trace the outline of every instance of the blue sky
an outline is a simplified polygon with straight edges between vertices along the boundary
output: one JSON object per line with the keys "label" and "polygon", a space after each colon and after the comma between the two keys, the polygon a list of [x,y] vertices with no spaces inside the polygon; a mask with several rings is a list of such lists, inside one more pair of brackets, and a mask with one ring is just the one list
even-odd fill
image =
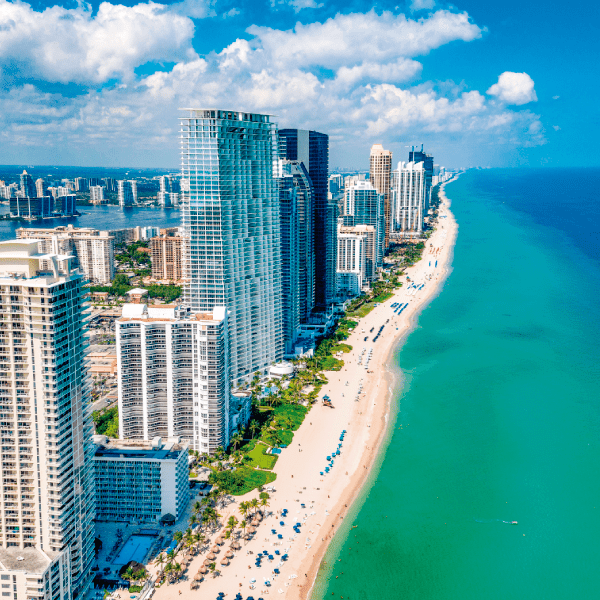
{"label": "blue sky", "polygon": [[316,0],[184,0],[160,3],[0,2],[0,164],[49,164],[170,167],[178,165],[178,108],[184,106],[215,106],[274,114],[280,126],[316,129],[330,134],[331,167],[367,168],[370,145],[380,143],[394,151],[394,160],[407,160],[407,145],[423,143],[440,164],[450,167],[599,165],[597,92],[598,4],[580,1],[576,10],[562,3],[465,0],[455,5],[428,0],[404,2],[320,2]]}

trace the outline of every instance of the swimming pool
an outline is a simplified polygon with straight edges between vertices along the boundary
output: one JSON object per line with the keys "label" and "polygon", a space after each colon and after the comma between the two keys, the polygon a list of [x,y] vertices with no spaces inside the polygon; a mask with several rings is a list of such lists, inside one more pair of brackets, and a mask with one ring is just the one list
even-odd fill
{"label": "swimming pool", "polygon": [[275,455],[281,454],[281,449],[277,448],[272,448],[271,450],[271,454],[277,454]]}
{"label": "swimming pool", "polygon": [[133,560],[142,563],[148,551],[156,538],[154,536],[140,535],[132,535],[127,541],[115,559],[113,560],[113,564],[120,565],[124,565]]}

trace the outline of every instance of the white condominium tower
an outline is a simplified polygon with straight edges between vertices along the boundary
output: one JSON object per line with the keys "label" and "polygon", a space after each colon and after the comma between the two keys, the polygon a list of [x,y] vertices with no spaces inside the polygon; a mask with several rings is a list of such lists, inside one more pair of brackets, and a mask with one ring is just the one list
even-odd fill
{"label": "white condominium tower", "polygon": [[116,321],[119,404],[119,430],[122,438],[150,441],[157,436],[164,438],[176,436],[188,440],[197,451],[213,453],[218,447],[227,447],[230,435],[229,396],[230,392],[227,344],[227,315],[224,307],[216,307],[209,313],[192,314],[183,309],[162,305],[148,307],[144,304],[125,304],[121,318]]}
{"label": "white condominium tower", "polygon": [[70,600],[74,597],[83,597],[91,581],[94,552],[94,501],[92,429],[87,371],[84,367],[84,355],[87,344],[83,278],[71,265],[71,257],[63,255],[42,255],[50,270],[42,268],[37,240],[15,240],[0,242],[0,434],[2,438],[2,458],[0,512],[0,584],[11,600]]}
{"label": "white condominium tower", "polygon": [[183,229],[186,240],[185,257],[186,286],[185,301],[192,311],[209,312],[216,306],[225,306],[229,312],[229,337],[231,376],[234,383],[249,379],[255,371],[263,372],[283,355],[281,284],[279,194],[273,172],[277,151],[276,127],[266,115],[214,109],[185,109],[188,114],[181,119]]}
{"label": "white condominium tower", "polygon": [[119,205],[122,207],[130,206],[137,202],[137,180],[117,180],[118,192],[118,197]]}
{"label": "white condominium tower", "polygon": [[408,237],[422,234],[426,200],[426,174],[423,162],[416,163],[412,162],[398,162],[398,169],[392,173],[392,214],[391,233],[392,237]]}

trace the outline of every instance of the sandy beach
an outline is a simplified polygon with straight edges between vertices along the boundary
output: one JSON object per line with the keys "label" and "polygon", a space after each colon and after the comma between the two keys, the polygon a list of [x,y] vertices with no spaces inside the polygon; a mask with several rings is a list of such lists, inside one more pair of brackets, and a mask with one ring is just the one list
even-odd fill
{"label": "sandy beach", "polygon": [[[209,573],[196,591],[190,588],[190,583],[207,556],[205,551],[194,557],[184,577],[176,585],[164,585],[155,591],[154,598],[161,600],[178,596],[184,600],[201,597],[216,598],[220,591],[230,600],[239,592],[243,598],[273,596],[294,600],[309,597],[326,549],[365,482],[386,434],[389,419],[393,373],[389,367],[394,350],[415,325],[419,312],[439,293],[442,283],[449,272],[457,227],[442,185],[438,228],[426,243],[422,259],[401,277],[403,285],[392,298],[373,309],[359,324],[347,341],[354,349],[343,357],[345,364],[341,372],[326,372],[329,383],[323,387],[320,397],[328,394],[335,408],[318,403],[311,409],[289,448],[283,451],[274,470],[277,474],[266,515],[251,540],[244,542],[227,567],[219,564],[229,544],[223,546],[215,561],[222,574],[214,579]],[[231,514],[241,520],[239,502],[258,497],[256,490],[218,509],[223,527]],[[328,473],[324,469],[330,465],[327,457],[337,452],[342,431],[346,432],[340,451]],[[395,302],[408,305],[399,315],[391,306]],[[260,567],[255,566],[256,555],[268,552]],[[289,513],[283,518],[280,512],[286,508]],[[297,533],[293,526],[301,523]],[[288,554],[286,562],[279,557]],[[216,540],[216,533],[209,538]]]}

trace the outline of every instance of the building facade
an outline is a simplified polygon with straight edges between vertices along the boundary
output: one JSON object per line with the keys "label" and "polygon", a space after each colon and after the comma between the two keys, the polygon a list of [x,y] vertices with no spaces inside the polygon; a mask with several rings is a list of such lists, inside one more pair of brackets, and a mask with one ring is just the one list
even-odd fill
{"label": "building facade", "polygon": [[103,521],[127,520],[138,523],[157,523],[163,515],[170,514],[179,519],[187,507],[189,500],[189,487],[188,448],[187,444],[156,438],[149,443],[129,440],[109,440],[104,436],[96,435],[94,439],[96,449],[94,457],[95,475],[96,520]]}
{"label": "building facade", "polygon": [[37,196],[37,191],[32,177],[24,170],[20,177],[20,190],[23,197],[36,198]]}
{"label": "building facade", "polygon": [[0,241],[0,338],[0,400],[3,467],[0,476],[2,495],[0,502],[0,581],[9,583],[10,597],[19,600],[68,600],[85,594],[91,581],[94,546],[93,512],[94,504],[92,429],[88,376],[83,364],[87,345],[83,278],[71,264],[71,257],[62,255],[44,256],[50,264],[49,271],[43,267],[37,242],[28,240]]}
{"label": "building facade", "polygon": [[409,161],[418,164],[419,162],[423,163],[423,168],[425,175],[424,208],[424,215],[426,216],[429,210],[431,198],[431,190],[433,186],[434,162],[434,157],[431,155],[424,152],[422,144],[421,150],[415,150],[413,146],[409,154]]}
{"label": "building facade", "polygon": [[45,218],[53,215],[54,211],[54,199],[51,195],[38,198],[34,196],[30,197],[11,197],[9,201],[9,210],[12,216],[21,217],[29,219],[38,218]]}
{"label": "building facade", "polygon": [[70,225],[60,226],[53,229],[21,228],[17,229],[17,238],[39,240],[39,252],[44,253],[51,253],[70,254],[74,256],[74,263],[89,280],[95,283],[110,284],[115,275],[114,258],[114,238],[108,231],[101,231],[89,228],[76,228]]}
{"label": "building facade", "polygon": [[313,216],[315,267],[315,305],[322,309],[333,302],[336,294],[337,210],[336,201],[328,195],[328,166],[329,140],[328,135],[314,131],[294,129],[281,129],[279,133],[279,149],[281,158],[303,163],[309,175],[314,189]]}
{"label": "building facade", "polygon": [[149,441],[158,436],[165,438],[177,436],[190,442],[193,448],[202,452],[213,452],[219,447],[227,447],[230,435],[230,389],[227,311],[219,306],[209,313],[190,313],[180,308],[169,306],[148,307],[144,304],[126,304],[123,309],[123,315],[116,323],[118,369],[119,417],[119,430],[122,438]]}
{"label": "building facade", "polygon": [[179,281],[183,279],[183,238],[180,236],[159,235],[150,239],[152,266],[152,278],[160,280]]}
{"label": "building facade", "polygon": [[370,169],[369,180],[378,193],[384,195],[384,216],[385,220],[384,231],[384,251],[389,247],[391,214],[391,195],[390,191],[392,164],[392,152],[384,149],[381,144],[374,144],[371,149],[370,156]]}
{"label": "building facade", "polygon": [[215,306],[225,306],[229,312],[229,335],[231,376],[235,383],[250,379],[255,372],[265,372],[271,363],[279,361],[283,354],[279,193],[273,171],[276,154],[276,128],[267,115],[208,109],[185,109],[189,112],[181,120],[182,178],[182,205],[185,245],[185,303],[195,312],[211,312]]}
{"label": "building facade", "polygon": [[[374,227],[376,234],[376,267],[380,267],[383,262],[385,230],[384,196],[378,192],[369,181],[361,180],[347,187],[345,191],[344,204],[344,221],[351,221],[353,225],[368,225]],[[346,217],[353,217],[347,220]]]}
{"label": "building facade", "polygon": [[108,203],[104,196],[104,186],[89,186],[90,196],[90,202],[95,205],[99,205]]}
{"label": "building facade", "polygon": [[397,170],[393,172],[392,183],[392,224],[391,231],[392,237],[409,237],[422,235],[426,202],[426,174],[423,163],[399,162]]}
{"label": "building facade", "polygon": [[117,187],[119,206],[123,207],[132,206],[137,200],[137,182],[134,180],[117,180]]}

